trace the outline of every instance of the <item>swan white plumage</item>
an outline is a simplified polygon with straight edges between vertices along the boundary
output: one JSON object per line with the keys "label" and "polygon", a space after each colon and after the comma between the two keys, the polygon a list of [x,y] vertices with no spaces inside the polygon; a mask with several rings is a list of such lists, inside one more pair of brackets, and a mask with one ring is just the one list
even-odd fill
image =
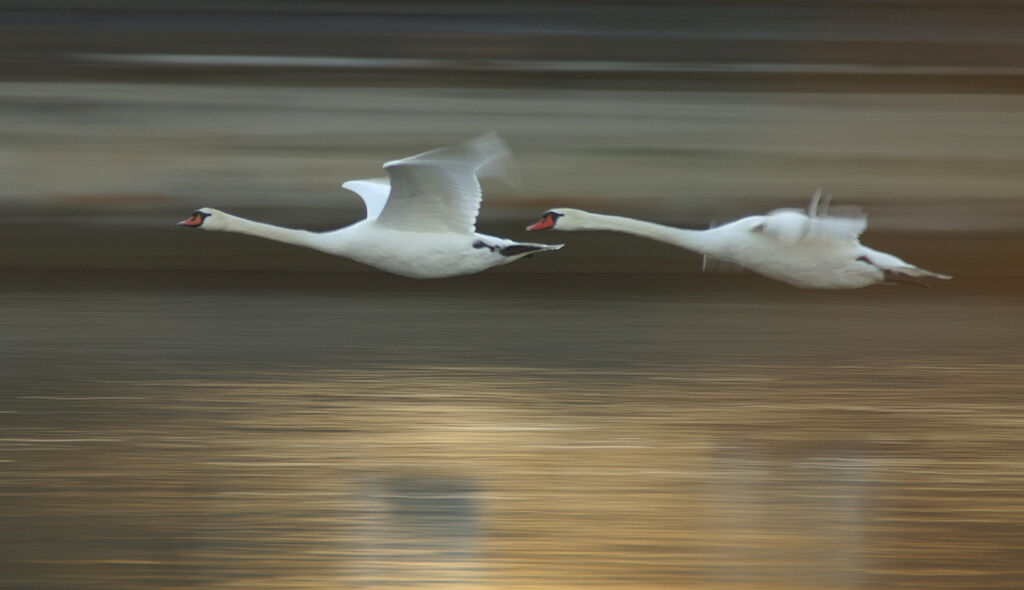
{"label": "swan white plumage", "polygon": [[347,181],[342,186],[362,197],[367,209],[367,219],[333,231],[317,232],[280,227],[235,216],[210,208],[198,209],[178,225],[209,230],[241,233],[310,248],[334,255],[343,256],[382,270],[412,278],[440,278],[474,273],[523,258],[534,253],[560,249],[562,245],[523,243],[478,233],[475,224],[482,198],[479,176],[508,164],[510,158],[507,144],[496,134],[492,133],[456,146],[441,148],[384,164],[389,178]]}
{"label": "swan white plumage", "polygon": [[853,289],[884,282],[908,282],[923,285],[923,277],[949,279],[953,277],[926,270],[910,264],[893,255],[860,245],[859,236],[867,227],[866,215],[858,214],[849,217],[828,215],[819,211],[820,190],[815,196],[807,213],[797,209],[779,209],[765,215],[751,216],[705,230],[682,229],[630,218],[592,213],[576,209],[564,208],[553,209],[543,214],[541,220],[526,228],[532,231],[550,229],[567,231],[606,230],[626,233],[663,242],[733,263],[760,274],[801,288],[818,289]]}

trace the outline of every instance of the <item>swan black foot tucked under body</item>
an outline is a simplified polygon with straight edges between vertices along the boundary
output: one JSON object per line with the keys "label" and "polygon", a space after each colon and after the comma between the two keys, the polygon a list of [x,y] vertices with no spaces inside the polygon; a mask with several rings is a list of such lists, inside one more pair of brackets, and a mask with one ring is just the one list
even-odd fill
{"label": "swan black foot tucked under body", "polygon": [[540,244],[526,244],[520,243],[502,246],[489,244],[479,240],[473,243],[473,247],[479,249],[486,248],[503,256],[510,257],[515,256],[528,255],[537,252],[551,249],[551,246]]}

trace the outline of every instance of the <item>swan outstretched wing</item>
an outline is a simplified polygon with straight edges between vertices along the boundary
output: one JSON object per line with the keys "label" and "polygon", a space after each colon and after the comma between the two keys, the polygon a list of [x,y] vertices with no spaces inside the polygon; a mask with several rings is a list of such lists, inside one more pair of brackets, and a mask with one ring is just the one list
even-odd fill
{"label": "swan outstretched wing", "polygon": [[763,220],[755,229],[775,237],[781,241],[792,244],[807,238],[824,238],[845,241],[856,241],[867,227],[867,216],[856,207],[841,207],[836,214],[829,214],[837,208],[829,208],[831,195],[826,195],[823,202],[820,187],[812,197],[810,204],[806,212],[802,210],[789,208],[775,210],[766,215]]}
{"label": "swan outstretched wing", "polygon": [[811,234],[847,241],[857,240],[867,227],[867,215],[856,210],[855,214],[852,208],[849,216],[831,215],[811,218]]}
{"label": "swan outstretched wing", "polygon": [[752,229],[774,237],[783,243],[794,244],[804,239],[817,238],[824,238],[845,241],[856,241],[867,225],[866,215],[850,216],[852,217],[830,216],[808,217],[803,211],[795,209],[779,209],[766,214],[759,224]]}
{"label": "swan outstretched wing", "polygon": [[390,177],[390,196],[378,218],[378,222],[403,230],[473,233],[482,197],[478,176],[496,172],[507,172],[511,161],[507,145],[497,134],[491,133],[459,145],[437,149],[399,160],[388,162],[384,166]]}
{"label": "swan outstretched wing", "polygon": [[367,214],[366,219],[376,219],[384,208],[388,200],[390,190],[390,182],[389,178],[377,178],[373,179],[353,180],[345,182],[340,186],[355,193],[363,200],[366,207]]}

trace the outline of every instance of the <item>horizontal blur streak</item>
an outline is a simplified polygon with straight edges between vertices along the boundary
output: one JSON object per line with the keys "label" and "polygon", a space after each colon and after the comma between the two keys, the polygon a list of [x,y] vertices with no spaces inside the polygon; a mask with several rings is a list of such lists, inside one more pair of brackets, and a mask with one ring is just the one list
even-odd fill
{"label": "horizontal blur streak", "polygon": [[322,68],[387,70],[392,69],[454,69],[541,72],[545,71],[566,72],[604,72],[625,74],[631,72],[666,72],[689,73],[730,72],[745,74],[777,73],[784,74],[812,73],[817,74],[960,75],[991,76],[1024,76],[1024,67],[911,66],[907,65],[731,63],[727,64],[660,62],[525,60],[497,60],[475,59],[459,60],[308,56],[210,55],[172,54],[81,54],[72,57],[85,61],[204,67],[301,68],[305,67]]}
{"label": "horizontal blur streak", "polygon": [[[363,213],[359,199],[338,187],[342,180],[379,176],[384,162],[497,129],[509,140],[522,173],[520,187],[487,184],[481,220],[515,216],[522,227],[550,206],[575,205],[631,215],[705,225],[786,206],[803,207],[818,186],[834,195],[833,203],[861,205],[870,216],[870,229],[1019,229],[1024,219],[1018,188],[1024,183],[1017,129],[1024,127],[1024,95],[805,94],[768,92],[512,91],[427,89],[414,92],[398,88],[238,88],[230,85],[0,83],[0,133],[9,140],[0,149],[0,207],[14,204],[50,215],[66,210],[83,211],[91,223],[104,222],[109,214],[142,216],[154,223],[164,214],[152,208],[177,206],[176,218],[199,206],[237,207],[272,206],[298,224],[350,223]],[[302,216],[301,207],[320,210]]]}

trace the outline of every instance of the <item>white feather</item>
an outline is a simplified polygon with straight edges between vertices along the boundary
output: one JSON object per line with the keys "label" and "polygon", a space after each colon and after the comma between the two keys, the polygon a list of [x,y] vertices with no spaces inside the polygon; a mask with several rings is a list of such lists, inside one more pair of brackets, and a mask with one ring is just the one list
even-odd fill
{"label": "white feather", "polygon": [[468,234],[474,232],[482,196],[478,175],[501,170],[509,159],[507,144],[498,136],[492,133],[457,146],[436,149],[414,156],[386,163],[384,167],[391,180],[391,194],[379,218],[380,223],[396,229],[426,231],[443,231]]}
{"label": "white feather", "polygon": [[388,200],[390,191],[390,183],[389,178],[377,178],[373,179],[353,180],[347,181],[340,186],[355,193],[363,199],[366,209],[366,219],[376,219],[384,208]]}

